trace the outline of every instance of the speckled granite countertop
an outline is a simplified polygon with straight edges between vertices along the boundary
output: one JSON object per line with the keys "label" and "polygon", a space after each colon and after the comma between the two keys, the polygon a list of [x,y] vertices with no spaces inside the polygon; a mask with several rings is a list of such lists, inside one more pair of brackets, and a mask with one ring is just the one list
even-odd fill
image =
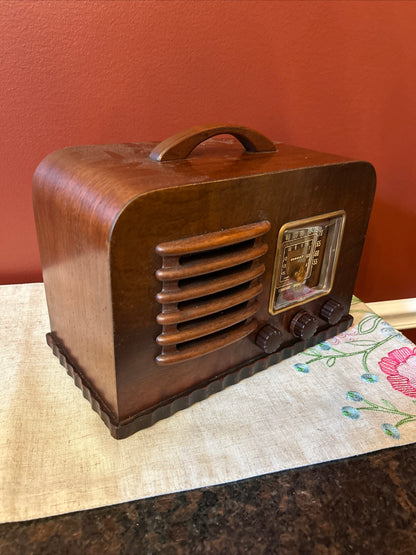
{"label": "speckled granite countertop", "polygon": [[109,507],[26,522],[4,524],[0,526],[0,551],[1,555],[18,554],[87,554],[154,554],[199,553],[308,554],[325,555],[342,553],[389,555],[393,554],[414,555],[416,551],[416,444],[357,457],[268,475],[223,485],[126,503]]}

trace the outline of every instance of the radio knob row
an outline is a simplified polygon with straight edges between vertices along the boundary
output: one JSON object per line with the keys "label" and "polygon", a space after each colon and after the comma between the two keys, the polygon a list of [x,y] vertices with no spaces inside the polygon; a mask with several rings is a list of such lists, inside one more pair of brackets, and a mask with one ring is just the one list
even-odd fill
{"label": "radio knob row", "polygon": [[[316,317],[306,311],[299,311],[293,318],[290,324],[290,333],[297,338],[304,340],[310,339],[316,333],[318,326],[318,321]],[[258,332],[255,342],[265,353],[270,354],[278,350],[282,340],[282,332],[271,325],[267,324]],[[338,323],[344,314],[344,307],[338,302],[330,298],[322,307],[320,313],[320,317],[324,319],[331,325]]]}

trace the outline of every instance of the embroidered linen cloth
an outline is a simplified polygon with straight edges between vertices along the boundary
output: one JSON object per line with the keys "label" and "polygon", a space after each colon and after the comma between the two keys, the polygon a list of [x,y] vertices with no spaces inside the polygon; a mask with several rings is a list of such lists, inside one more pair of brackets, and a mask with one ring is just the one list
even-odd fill
{"label": "embroidered linen cloth", "polygon": [[356,299],[350,309],[355,318],[354,326],[342,334],[237,384],[124,440],[116,441],[53,355],[45,340],[49,324],[42,284],[0,286],[1,314],[0,318],[1,374],[0,411],[0,522],[30,519],[97,507],[183,490],[232,481],[281,470],[355,455],[416,441],[416,350],[414,345]]}

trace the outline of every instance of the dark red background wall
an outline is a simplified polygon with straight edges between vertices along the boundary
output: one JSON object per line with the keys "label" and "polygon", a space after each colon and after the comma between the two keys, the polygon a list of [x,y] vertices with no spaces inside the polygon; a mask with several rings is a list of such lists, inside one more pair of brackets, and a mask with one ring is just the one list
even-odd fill
{"label": "dark red background wall", "polygon": [[178,131],[199,123],[228,122],[251,126],[276,140],[371,161],[378,172],[378,190],[356,290],[367,301],[416,296],[415,274],[416,262],[416,138],[416,2],[294,1],[14,1],[0,1],[0,143],[0,177],[1,195],[0,218],[0,283],[42,280],[31,207],[31,177],[36,166],[47,153],[68,145],[162,139]]}

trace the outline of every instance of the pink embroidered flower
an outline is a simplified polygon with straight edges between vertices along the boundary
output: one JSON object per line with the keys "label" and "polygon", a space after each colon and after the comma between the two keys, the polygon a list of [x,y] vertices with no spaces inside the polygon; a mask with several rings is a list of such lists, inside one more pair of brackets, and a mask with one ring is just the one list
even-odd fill
{"label": "pink embroidered flower", "polygon": [[401,347],[390,352],[387,357],[382,358],[379,362],[380,369],[386,374],[388,375],[387,379],[395,390],[399,391],[410,397],[416,398],[416,348],[412,349],[408,347]]}
{"label": "pink embroidered flower", "polygon": [[354,327],[333,337],[333,338],[328,339],[328,343],[335,345],[341,344],[347,342],[352,342],[358,338],[358,330]]}

